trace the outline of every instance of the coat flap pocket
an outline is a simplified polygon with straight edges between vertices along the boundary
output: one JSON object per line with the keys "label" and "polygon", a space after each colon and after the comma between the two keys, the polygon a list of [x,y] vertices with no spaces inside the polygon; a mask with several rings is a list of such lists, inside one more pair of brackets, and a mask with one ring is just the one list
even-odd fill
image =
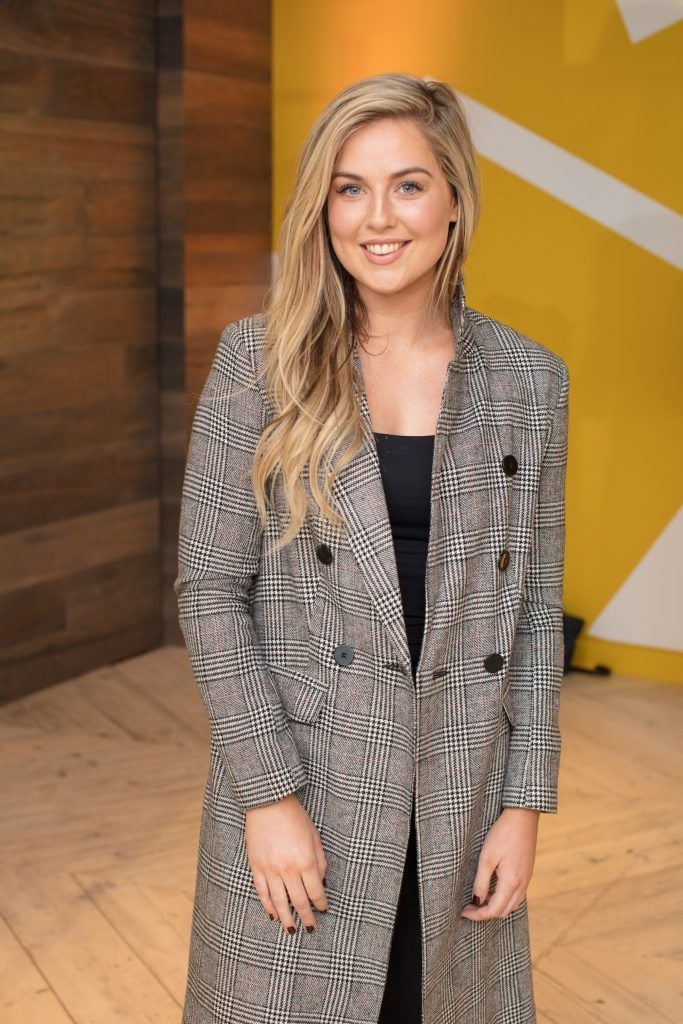
{"label": "coat flap pocket", "polygon": [[322,709],[329,685],[310,675],[294,668],[269,664],[269,670],[277,687],[287,716],[292,720],[311,724],[316,720]]}

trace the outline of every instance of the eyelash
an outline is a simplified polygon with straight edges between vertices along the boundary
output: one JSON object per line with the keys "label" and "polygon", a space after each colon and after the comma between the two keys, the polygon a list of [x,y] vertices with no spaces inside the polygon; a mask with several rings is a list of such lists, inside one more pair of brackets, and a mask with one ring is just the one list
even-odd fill
{"label": "eyelash", "polygon": [[[350,183],[347,184],[342,186],[336,190],[338,194],[349,194],[345,191],[350,188],[357,188],[361,186]],[[415,187],[418,191],[424,191],[423,186],[416,182],[412,181],[405,181],[401,183],[401,186],[406,185],[411,185]]]}

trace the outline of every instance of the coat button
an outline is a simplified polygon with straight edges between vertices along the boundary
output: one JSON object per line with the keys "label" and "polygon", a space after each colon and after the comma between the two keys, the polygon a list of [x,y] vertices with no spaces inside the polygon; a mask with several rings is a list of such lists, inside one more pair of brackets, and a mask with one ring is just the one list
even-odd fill
{"label": "coat button", "polygon": [[509,564],[510,559],[510,555],[508,550],[504,549],[500,554],[498,560],[498,566],[500,570],[505,570]]}
{"label": "coat button", "polygon": [[333,561],[333,554],[329,547],[325,544],[321,543],[316,548],[316,554],[321,563],[328,565]]}
{"label": "coat button", "polygon": [[350,665],[354,658],[354,650],[352,646],[347,644],[340,644],[333,650],[334,658],[337,663],[341,665]]}
{"label": "coat button", "polygon": [[496,652],[489,655],[484,659],[484,666],[488,672],[496,672],[504,665],[504,659],[501,654]]}
{"label": "coat button", "polygon": [[507,476],[512,476],[518,471],[518,463],[514,455],[509,454],[504,456],[502,463],[504,471]]}

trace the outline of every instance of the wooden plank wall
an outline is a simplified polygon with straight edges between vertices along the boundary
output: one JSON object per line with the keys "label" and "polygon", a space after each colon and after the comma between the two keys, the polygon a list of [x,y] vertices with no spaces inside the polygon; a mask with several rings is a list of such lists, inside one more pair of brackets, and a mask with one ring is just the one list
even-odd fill
{"label": "wooden plank wall", "polygon": [[184,95],[185,125],[185,357],[188,391],[196,391],[203,382],[220,333],[227,322],[259,310],[270,275],[271,228],[270,41],[270,2],[262,0],[246,4],[221,0],[186,0]]}
{"label": "wooden plank wall", "polygon": [[159,128],[161,177],[160,300],[162,391],[162,598],[165,642],[182,642],[172,584],[177,572],[177,542],[179,499],[192,418],[221,333],[228,322],[259,310],[270,278],[271,221],[270,170],[270,0],[257,0],[249,5],[221,0],[160,0]]}
{"label": "wooden plank wall", "polygon": [[159,220],[158,241],[158,329],[160,461],[160,590],[161,612],[165,642],[181,642],[176,599],[172,584],[177,574],[177,545],[180,498],[184,465],[186,407],[184,337],[184,169],[185,149],[183,95],[184,65],[183,0],[159,0],[157,26],[157,101]]}
{"label": "wooden plank wall", "polygon": [[270,273],[270,4],[263,0],[248,5],[212,0],[28,0],[0,5],[0,205],[3,233],[0,266],[0,702],[179,637],[173,581],[176,573],[178,509],[189,424],[221,330],[228,321],[258,310]]}
{"label": "wooden plank wall", "polygon": [[[175,464],[181,477],[189,431],[199,392],[209,370],[222,329],[231,321],[261,310],[264,293],[270,281],[271,239],[270,0],[253,0],[248,4],[218,0],[184,0],[184,56],[183,60],[184,174],[183,200],[184,234],[184,347],[186,391],[185,436],[180,462]],[[173,598],[165,604],[166,640],[177,638],[177,606],[169,588],[177,569],[177,518],[169,496],[163,545],[164,594]],[[175,471],[168,477],[176,487]]]}
{"label": "wooden plank wall", "polygon": [[155,13],[153,0],[52,0],[0,5],[0,56],[3,86],[0,92],[0,202],[4,232],[1,263],[0,503],[0,693],[5,700],[155,645],[161,637],[159,606],[159,473],[156,346]]}

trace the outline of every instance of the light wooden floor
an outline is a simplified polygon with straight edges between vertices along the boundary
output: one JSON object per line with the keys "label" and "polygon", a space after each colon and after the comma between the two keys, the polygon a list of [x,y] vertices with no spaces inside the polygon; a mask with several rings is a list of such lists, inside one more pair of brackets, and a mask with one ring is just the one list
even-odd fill
{"label": "light wooden floor", "polygon": [[[179,1024],[184,993],[200,811],[208,763],[208,726],[183,647],[167,647],[58,685],[0,709],[0,849],[0,1024]],[[683,1020],[682,982],[683,922],[681,782],[683,687],[623,679],[593,679],[575,673],[564,682],[561,718],[564,743],[558,815],[542,815],[537,860],[529,896],[539,1024],[673,1024]]]}

